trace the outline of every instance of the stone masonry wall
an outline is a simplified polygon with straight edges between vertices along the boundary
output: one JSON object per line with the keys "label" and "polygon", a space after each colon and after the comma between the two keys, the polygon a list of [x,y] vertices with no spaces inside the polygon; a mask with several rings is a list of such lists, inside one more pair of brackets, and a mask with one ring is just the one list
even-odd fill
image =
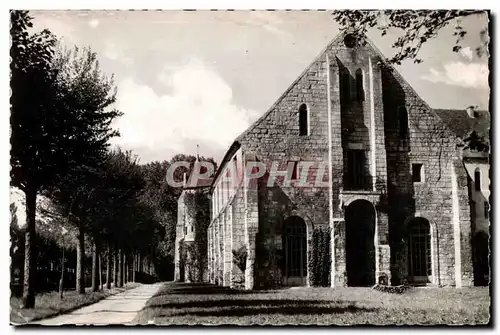
{"label": "stone masonry wall", "polygon": [[[454,135],[447,129],[442,121],[398,74],[388,69],[383,70],[383,90],[385,125],[385,144],[387,152],[389,221],[391,245],[393,249],[391,262],[396,283],[404,281],[408,274],[408,247],[404,242],[407,241],[408,225],[413,217],[422,217],[429,221],[433,237],[431,244],[433,275],[436,285],[455,285],[455,266],[453,241],[451,192],[452,184],[450,173],[451,164],[457,157],[456,140]],[[399,136],[398,109],[402,106],[406,108],[408,115],[409,134],[408,141],[401,140]],[[412,182],[412,164],[422,164],[424,178],[423,182]],[[460,211],[469,207],[462,201]],[[470,225],[470,220],[461,227],[470,232],[465,226]],[[467,192],[466,186],[461,188],[460,193]]]}
{"label": "stone masonry wall", "polygon": [[[455,136],[446,128],[441,120],[397,73],[389,69],[380,62],[383,57],[371,44],[352,49],[345,46],[339,37],[308,67],[262,118],[237,139],[246,161],[256,160],[265,163],[268,172],[259,182],[257,187],[241,187],[228,207],[233,212],[224,215],[231,219],[221,226],[220,218],[213,218],[211,255],[214,266],[211,277],[216,284],[236,286],[235,278],[242,277],[235,265],[228,264],[229,250],[242,243],[249,249],[245,273],[245,288],[279,286],[282,275],[278,259],[268,255],[280,252],[283,221],[292,216],[300,216],[306,224],[309,250],[311,232],[317,227],[330,227],[335,240],[332,276],[332,286],[346,286],[345,209],[353,199],[370,201],[376,210],[376,280],[396,285],[408,280],[408,226],[414,217],[421,217],[429,222],[431,234],[432,276],[435,285],[455,285],[455,247],[452,220],[452,183],[450,171],[457,157]],[[346,149],[365,149],[369,186],[362,193],[344,189]],[[465,185],[458,188],[460,229],[461,278],[464,285],[468,285],[471,272],[470,223]],[[354,79],[358,69],[362,73],[364,99],[347,103],[342,101],[342,73],[347,70]],[[297,187],[298,180],[284,186],[281,172],[286,170],[289,161],[299,161],[299,172],[303,171],[300,164],[310,165],[309,174],[304,178],[306,186]],[[307,136],[299,135],[299,107],[306,103],[309,113],[309,132]],[[407,109],[409,130],[406,138],[401,138],[398,111],[402,105]],[[329,184],[318,185],[315,181],[329,181],[328,167],[329,149],[332,156],[332,222],[330,222]],[[424,180],[419,183],[412,182],[412,164],[423,164]],[[330,95],[331,116],[328,115],[328,88]],[[465,172],[456,167],[458,178]],[[260,254],[268,256],[258,260]],[[329,148],[329,131],[332,144]],[[231,274],[227,280],[228,267]]]}
{"label": "stone masonry wall", "polygon": [[[328,225],[328,188],[313,185],[316,178],[327,181],[328,173],[326,166],[322,169],[321,164],[326,163],[328,158],[328,118],[326,102],[326,63],[317,61],[302,75],[265,118],[241,140],[242,150],[247,153],[255,155],[256,160],[266,164],[268,173],[260,182],[257,195],[258,209],[258,236],[256,236],[256,248],[260,254],[266,255],[266,259],[255,260],[256,287],[265,287],[281,285],[281,268],[276,257],[282,251],[281,238],[282,223],[295,211],[308,225],[308,232],[315,225]],[[284,177],[278,172],[287,170],[288,161],[308,162],[312,164],[305,187],[293,187],[294,182],[288,187],[283,185]],[[306,104],[309,110],[310,130],[309,136],[299,136],[299,108],[301,104]],[[255,190],[251,189],[247,191],[254,195]],[[299,164],[299,178],[301,169]],[[274,183],[268,181],[274,179]]]}
{"label": "stone masonry wall", "polygon": [[184,238],[184,228],[185,224],[184,219],[185,208],[184,199],[184,191],[180,196],[178,200],[177,220],[176,229],[176,237],[174,247],[174,281],[184,281],[184,270],[181,263],[182,250],[182,242]]}

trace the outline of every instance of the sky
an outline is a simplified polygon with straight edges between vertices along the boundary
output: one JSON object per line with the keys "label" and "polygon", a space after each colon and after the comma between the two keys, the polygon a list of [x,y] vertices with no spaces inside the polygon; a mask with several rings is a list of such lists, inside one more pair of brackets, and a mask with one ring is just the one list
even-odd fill
{"label": "sky", "polygon": [[[264,113],[321,51],[340,32],[329,11],[61,11],[32,11],[35,29],[48,28],[68,45],[89,46],[97,53],[102,71],[109,75],[113,74],[118,91],[115,107],[125,114],[112,125],[120,131],[121,136],[113,140],[113,145],[131,150],[138,155],[142,163],[158,160],[167,160],[177,153],[196,154],[198,144],[200,155],[220,160],[234,139]],[[461,23],[467,31],[461,53],[451,52],[455,39],[452,26],[443,29],[438,36],[424,45],[419,56],[424,62],[418,65],[409,60],[396,68],[425,101],[433,108],[463,109],[471,105],[487,110],[489,94],[487,57],[478,58],[473,51],[480,43],[479,32],[489,24],[485,15],[466,18]],[[381,38],[379,31],[369,31],[368,36],[387,57],[395,53],[391,46],[395,34]]]}

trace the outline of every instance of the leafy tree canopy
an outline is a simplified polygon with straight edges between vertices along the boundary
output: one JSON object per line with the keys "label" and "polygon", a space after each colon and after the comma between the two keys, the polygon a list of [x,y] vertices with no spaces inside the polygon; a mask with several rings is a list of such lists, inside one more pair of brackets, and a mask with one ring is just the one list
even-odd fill
{"label": "leafy tree canopy", "polygon": [[[422,62],[422,59],[418,58],[418,54],[422,46],[429,40],[435,37],[441,30],[449,25],[454,25],[453,35],[456,39],[455,45],[452,50],[454,52],[459,52],[461,48],[461,43],[467,33],[462,24],[462,19],[472,15],[486,14],[486,11],[470,10],[387,10],[383,11],[377,10],[346,10],[342,11],[336,11],[332,14],[335,21],[341,26],[341,30],[349,31],[353,34],[358,37],[365,34],[371,28],[376,28],[381,32],[381,36],[385,35],[390,31],[399,34],[392,47],[397,51],[388,61],[394,64],[401,64],[402,61],[408,59],[412,60],[416,63]],[[488,31],[485,27],[480,34],[481,44],[476,47],[476,54],[480,57],[488,51]]]}

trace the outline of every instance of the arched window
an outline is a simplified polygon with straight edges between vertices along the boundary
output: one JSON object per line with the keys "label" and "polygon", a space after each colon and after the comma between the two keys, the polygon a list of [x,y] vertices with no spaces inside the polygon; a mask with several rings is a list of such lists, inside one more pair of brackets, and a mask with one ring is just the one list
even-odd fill
{"label": "arched window", "polygon": [[282,244],[284,256],[282,272],[284,277],[284,284],[287,286],[305,286],[307,274],[307,230],[306,225],[303,219],[297,216],[292,216],[285,220],[283,224]]}
{"label": "arched window", "polygon": [[408,116],[407,111],[405,106],[400,106],[398,109],[399,130],[399,135],[400,139],[407,139],[408,137]]}
{"label": "arched window", "polygon": [[350,80],[351,82],[351,77],[348,71],[347,71],[342,74],[341,79],[341,85],[340,89],[341,93],[341,97],[343,101],[347,102],[351,100],[351,85]]}
{"label": "arched window", "polygon": [[302,104],[299,108],[299,135],[301,136],[305,136],[309,135],[309,129],[308,110],[306,104]]}
{"label": "arched window", "polygon": [[410,277],[413,282],[429,282],[431,275],[431,251],[430,228],[429,222],[425,219],[421,218],[415,218],[410,222],[409,237],[409,245]]}
{"label": "arched window", "polygon": [[476,168],[474,174],[474,179],[475,189],[476,191],[480,191],[481,189],[481,177],[479,168]]}
{"label": "arched window", "polygon": [[363,74],[361,69],[358,69],[356,72],[356,97],[359,102],[365,101],[364,100],[364,95],[363,78]]}

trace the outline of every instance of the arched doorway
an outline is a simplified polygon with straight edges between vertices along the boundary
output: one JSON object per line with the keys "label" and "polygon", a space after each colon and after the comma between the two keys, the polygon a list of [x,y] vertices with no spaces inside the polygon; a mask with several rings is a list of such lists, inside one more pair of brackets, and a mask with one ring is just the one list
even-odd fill
{"label": "arched doorway", "polygon": [[409,244],[408,248],[409,254],[409,281],[415,284],[422,284],[431,282],[432,271],[431,264],[431,249],[430,226],[428,220],[421,218],[416,218],[410,221],[408,229],[408,238]]}
{"label": "arched doorway", "polygon": [[347,281],[347,286],[371,286],[375,284],[375,248],[374,244],[375,222],[376,215],[375,210],[372,204],[365,200],[356,200],[349,205],[346,209],[345,215],[346,229],[346,259]]}
{"label": "arched doorway", "polygon": [[306,286],[307,268],[307,238],[306,225],[303,219],[297,216],[293,216],[284,221],[282,240],[283,246],[283,284],[286,286]]}

